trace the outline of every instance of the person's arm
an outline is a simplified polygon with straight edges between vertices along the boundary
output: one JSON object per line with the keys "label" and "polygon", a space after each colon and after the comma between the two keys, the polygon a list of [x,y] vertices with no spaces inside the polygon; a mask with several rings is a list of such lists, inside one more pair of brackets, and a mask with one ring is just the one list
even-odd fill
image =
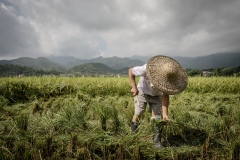
{"label": "person's arm", "polygon": [[169,95],[164,93],[163,92],[162,99],[162,113],[163,119],[168,120],[169,120],[168,112],[169,100]]}
{"label": "person's arm", "polygon": [[131,91],[133,95],[134,96],[138,94],[138,91],[136,82],[135,77],[132,73],[132,68],[130,68],[129,71],[129,77],[132,88]]}

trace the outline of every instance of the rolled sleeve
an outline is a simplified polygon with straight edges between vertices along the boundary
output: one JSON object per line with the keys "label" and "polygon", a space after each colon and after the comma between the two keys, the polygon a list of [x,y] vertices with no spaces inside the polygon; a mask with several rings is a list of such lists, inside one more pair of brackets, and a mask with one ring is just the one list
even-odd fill
{"label": "rolled sleeve", "polygon": [[146,64],[142,66],[137,66],[132,68],[132,74],[136,76],[145,76],[146,74]]}

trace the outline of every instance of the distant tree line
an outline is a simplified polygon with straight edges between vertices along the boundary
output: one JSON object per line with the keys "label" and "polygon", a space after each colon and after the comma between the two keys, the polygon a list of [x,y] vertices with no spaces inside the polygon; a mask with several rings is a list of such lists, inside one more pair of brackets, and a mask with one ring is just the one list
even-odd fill
{"label": "distant tree line", "polygon": [[[3,64],[5,65],[0,65],[0,77],[19,76],[35,76],[52,75],[56,75],[56,76],[61,74],[64,72],[60,72],[53,69],[47,70],[39,70],[29,67],[17,65],[9,64]],[[240,76],[240,66],[239,66],[235,68],[215,68],[206,69],[202,70],[194,69],[186,69],[188,76],[205,76],[203,72],[209,72],[208,76]],[[101,66],[97,66],[97,69],[92,67],[93,66],[86,65],[83,67],[74,67],[65,73],[67,74],[70,73],[72,74],[81,73],[81,74],[86,73],[93,75],[98,74],[104,74],[111,73],[111,71],[109,68],[105,68]],[[124,70],[117,73],[112,72],[112,74],[117,74],[121,73],[125,75],[126,74],[127,76],[127,69],[125,68]]]}
{"label": "distant tree line", "polygon": [[209,76],[240,76],[240,66],[233,68],[225,67],[227,68],[223,67],[213,68],[201,70],[195,69],[186,69],[187,74],[190,76],[204,76],[203,73],[205,71],[210,72]]}
{"label": "distant tree line", "polygon": [[0,77],[18,76],[34,76],[51,75],[59,75],[60,73],[60,72],[53,70],[37,70],[30,67],[23,66],[10,64],[3,64],[5,65],[0,65]]}

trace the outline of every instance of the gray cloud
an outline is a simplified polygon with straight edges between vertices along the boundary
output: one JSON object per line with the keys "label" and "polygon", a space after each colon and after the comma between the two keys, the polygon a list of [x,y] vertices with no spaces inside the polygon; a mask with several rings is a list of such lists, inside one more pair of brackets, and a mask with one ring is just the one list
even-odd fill
{"label": "gray cloud", "polygon": [[29,55],[34,54],[33,52],[38,46],[38,37],[32,26],[30,25],[23,19],[17,19],[14,15],[4,11],[1,7],[0,10],[0,36],[1,34],[0,43],[0,56],[7,56],[9,55],[14,56],[18,56],[22,54],[25,55]]}
{"label": "gray cloud", "polygon": [[0,0],[0,58],[23,56],[30,56],[34,57],[52,55],[70,55],[82,58],[91,58],[99,56],[119,56],[124,57],[134,55],[150,55],[159,54],[189,56],[200,56],[219,52],[236,51],[240,51],[239,41],[240,41],[240,13],[239,9],[240,5],[240,0],[184,0],[180,1],[172,0],[150,0],[146,1],[132,0],[133,1],[125,0],[118,1],[106,0],[101,1],[95,0],[82,0],[76,1],[72,0],[66,1],[62,0],[54,1],[43,0],[39,1],[25,0]]}

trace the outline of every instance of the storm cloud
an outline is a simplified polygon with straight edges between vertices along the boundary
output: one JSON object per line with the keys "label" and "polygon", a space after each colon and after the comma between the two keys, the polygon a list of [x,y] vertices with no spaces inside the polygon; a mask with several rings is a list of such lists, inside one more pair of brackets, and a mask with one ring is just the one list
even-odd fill
{"label": "storm cloud", "polygon": [[172,56],[199,56],[222,52],[229,52],[240,51],[240,0],[183,0],[179,1],[173,0],[150,0],[146,1],[140,0],[101,0],[77,0],[50,0],[0,0],[0,59],[4,59],[27,56],[32,57],[69,55],[85,59],[93,58],[98,56],[109,57],[113,56],[126,57],[134,55],[151,55],[162,54]]}

